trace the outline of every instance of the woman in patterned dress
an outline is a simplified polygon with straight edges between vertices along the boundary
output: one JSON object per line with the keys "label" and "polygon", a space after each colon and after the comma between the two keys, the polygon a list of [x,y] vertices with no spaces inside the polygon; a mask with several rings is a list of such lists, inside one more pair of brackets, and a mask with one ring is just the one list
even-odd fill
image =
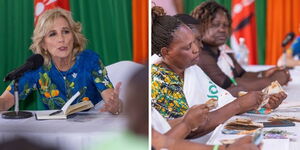
{"label": "woman in patterned dress", "polygon": [[[78,103],[82,101],[90,101],[95,104],[102,100],[105,102],[104,107],[100,110],[110,112],[113,114],[118,114],[121,110],[122,104],[119,98],[119,91],[120,83],[114,88],[108,77],[107,72],[99,56],[94,52],[90,50],[85,50],[86,39],[81,32],[81,24],[73,20],[70,12],[62,9],[52,9],[43,13],[39,18],[34,30],[32,39],[33,41],[30,49],[36,54],[41,54],[44,59],[44,65],[35,70],[26,72],[19,80],[19,94],[20,100],[24,100],[28,95],[36,90],[40,97],[40,101],[44,104],[44,109],[60,109],[66,102],[69,98],[73,96],[76,92],[80,91],[80,96],[72,103]],[[12,82],[0,97],[0,110],[7,110],[14,105],[14,90]]]}

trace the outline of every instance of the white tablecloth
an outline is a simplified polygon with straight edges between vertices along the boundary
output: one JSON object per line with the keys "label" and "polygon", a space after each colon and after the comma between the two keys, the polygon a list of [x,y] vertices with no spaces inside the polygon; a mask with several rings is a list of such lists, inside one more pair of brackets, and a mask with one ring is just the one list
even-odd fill
{"label": "white tablecloth", "polygon": [[[299,92],[300,86],[300,67],[296,67],[290,71],[292,79],[292,80],[288,85],[283,87],[286,92],[288,93],[288,97],[284,100],[283,104],[276,110],[272,113],[268,115],[246,114],[241,115],[232,117],[230,120],[235,118],[238,117],[247,117],[257,122],[267,121],[267,118],[275,114],[290,116],[300,117],[300,96]],[[296,126],[292,127],[279,127],[276,129],[282,129],[295,134],[296,135],[290,136],[291,140],[284,140],[280,139],[270,140],[264,140],[264,143],[263,150],[283,150],[286,148],[290,150],[299,150],[300,148],[300,123],[296,123]],[[242,136],[244,135],[226,135],[221,133],[221,129],[222,130],[224,125],[220,125],[214,132],[207,143],[208,144],[220,144],[220,140],[225,139],[230,139],[237,138]],[[244,68],[248,71],[259,71],[267,69],[273,66],[249,66]],[[269,130],[273,128],[271,128],[265,128],[262,130]],[[293,107],[295,108],[290,107],[293,105],[298,105],[298,107]],[[275,145],[278,144],[277,146]]]}
{"label": "white tablecloth", "polygon": [[59,148],[57,149],[64,150],[85,150],[93,144],[93,142],[108,138],[119,134],[126,129],[126,117],[121,115],[117,116],[106,113],[100,113],[95,111],[93,112],[87,112],[79,113],[71,118],[64,120],[37,120],[33,117],[27,119],[11,120],[0,118],[0,143],[6,142],[16,137],[21,136],[34,143]]}

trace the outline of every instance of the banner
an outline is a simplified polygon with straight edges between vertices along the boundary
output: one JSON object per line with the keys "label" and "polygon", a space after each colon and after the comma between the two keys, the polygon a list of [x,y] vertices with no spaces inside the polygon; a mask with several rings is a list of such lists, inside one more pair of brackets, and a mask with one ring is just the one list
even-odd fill
{"label": "banner", "polygon": [[47,10],[59,7],[70,11],[70,9],[69,0],[35,0],[34,3],[34,23],[36,24],[37,21],[39,16],[44,12]]}
{"label": "banner", "polygon": [[249,57],[248,55],[249,64],[257,64],[257,49],[256,28],[255,7],[255,5],[254,0],[232,0],[232,31],[231,42],[231,46],[234,51],[237,51],[239,47],[239,39],[241,38],[245,38],[245,42],[247,47],[249,51]]}

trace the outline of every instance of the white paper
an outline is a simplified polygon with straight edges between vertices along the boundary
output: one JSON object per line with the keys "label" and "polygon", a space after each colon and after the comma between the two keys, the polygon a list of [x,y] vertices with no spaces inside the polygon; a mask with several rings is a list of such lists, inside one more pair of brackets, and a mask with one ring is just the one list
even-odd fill
{"label": "white paper", "polygon": [[264,139],[263,142],[262,150],[289,150],[289,139]]}
{"label": "white paper", "polygon": [[78,92],[69,99],[62,108],[61,110],[64,112],[65,115],[68,108],[71,104],[80,94],[79,90]]}
{"label": "white paper", "polygon": [[36,116],[37,121],[38,120],[42,120],[57,119],[67,119],[67,116],[61,112],[57,114],[49,116],[51,115],[48,115],[54,112],[59,111],[57,110],[43,110],[41,111],[37,111],[35,112]]}
{"label": "white paper", "polygon": [[283,101],[281,105],[280,104],[279,108],[291,108],[296,107],[300,108],[300,101],[288,101],[290,102]]}

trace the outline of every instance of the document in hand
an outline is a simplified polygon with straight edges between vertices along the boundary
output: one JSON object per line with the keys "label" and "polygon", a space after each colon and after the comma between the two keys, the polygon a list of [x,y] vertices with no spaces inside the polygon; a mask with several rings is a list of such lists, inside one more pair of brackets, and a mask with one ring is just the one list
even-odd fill
{"label": "document in hand", "polygon": [[35,113],[37,121],[38,120],[42,120],[59,119],[67,119],[67,116],[75,113],[78,112],[94,107],[94,106],[91,101],[85,101],[72,105],[71,105],[74,100],[80,95],[80,94],[79,90],[75,95],[70,98],[62,108],[61,110],[48,110],[38,111]]}
{"label": "document in hand", "polygon": [[[271,85],[268,86],[262,90],[262,92],[264,95],[263,100],[261,104],[257,109],[258,110],[259,110],[265,105],[268,103],[269,99],[272,94],[276,94],[280,92],[284,92],[286,93],[281,86],[280,83],[276,80],[277,81],[273,81],[271,84]],[[240,91],[239,93],[238,91],[238,96],[242,96],[248,93],[244,91]]]}
{"label": "document in hand", "polygon": [[270,95],[279,93],[280,92],[285,92],[282,88],[279,82],[277,81],[275,81],[271,83],[272,84],[268,86],[262,90],[263,94],[264,94],[263,101],[260,106],[259,106],[257,110],[258,110],[262,107],[268,103]]}

